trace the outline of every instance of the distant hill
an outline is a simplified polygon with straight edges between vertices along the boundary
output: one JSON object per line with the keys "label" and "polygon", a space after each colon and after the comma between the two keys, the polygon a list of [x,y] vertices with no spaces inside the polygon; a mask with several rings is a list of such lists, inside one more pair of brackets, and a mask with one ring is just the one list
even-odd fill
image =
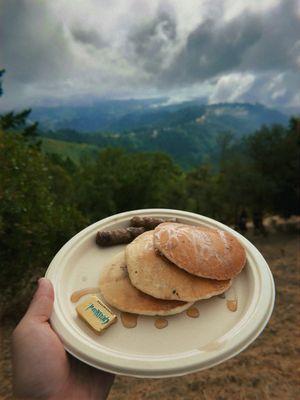
{"label": "distant hill", "polygon": [[107,131],[120,132],[142,128],[172,127],[183,124],[195,122],[202,126],[213,126],[222,131],[227,130],[243,133],[248,133],[258,128],[263,124],[287,123],[288,117],[280,112],[266,107],[260,104],[236,103],[226,103],[210,105],[204,105],[199,101],[192,101],[175,104],[167,105],[167,99],[161,99],[100,101],[87,106],[73,106],[45,107],[33,108],[31,118],[40,122],[42,128],[48,130],[71,129],[81,132],[88,132]]}
{"label": "distant hill", "polygon": [[[117,126],[122,124],[117,122],[128,114],[135,113],[140,113],[166,101],[163,97],[158,99],[133,100],[104,100],[93,102],[92,104],[81,106],[75,106],[71,105],[67,106],[49,107],[35,107],[32,112],[31,117],[34,121],[39,121],[42,128],[51,130],[66,129],[74,129],[83,132],[92,132],[106,130],[115,130]],[[117,130],[122,130],[118,128]]]}
{"label": "distant hill", "polygon": [[288,117],[278,111],[270,109],[260,104],[229,103],[210,105],[204,105],[196,101],[169,105],[165,105],[167,99],[157,99],[155,100],[139,100],[102,102],[90,107],[71,107],[35,109],[32,114],[32,120],[39,120],[43,129],[43,135],[52,139],[82,143],[87,143],[102,148],[110,146],[115,147],[123,147],[131,151],[164,151],[183,167],[187,168],[205,161],[213,161],[217,158],[218,140],[219,135],[229,131],[237,138],[253,132],[264,124],[268,125],[278,123],[285,125],[288,121]]}

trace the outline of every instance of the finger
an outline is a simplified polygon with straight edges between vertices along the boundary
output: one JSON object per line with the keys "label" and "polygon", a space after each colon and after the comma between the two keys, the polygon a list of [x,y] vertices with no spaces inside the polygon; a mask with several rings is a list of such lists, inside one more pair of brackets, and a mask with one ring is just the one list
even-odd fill
{"label": "finger", "polygon": [[48,279],[44,278],[40,278],[38,282],[38,288],[34,296],[24,317],[25,318],[34,318],[38,319],[42,322],[48,321],[52,313],[54,298],[54,292],[52,284]]}

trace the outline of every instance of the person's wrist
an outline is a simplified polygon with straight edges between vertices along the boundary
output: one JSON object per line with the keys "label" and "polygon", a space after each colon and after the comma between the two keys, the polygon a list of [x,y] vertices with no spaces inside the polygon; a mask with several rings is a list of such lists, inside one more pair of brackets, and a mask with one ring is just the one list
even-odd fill
{"label": "person's wrist", "polygon": [[112,374],[108,374],[104,372],[104,374],[107,374],[104,379],[100,379],[92,385],[89,383],[86,385],[82,382],[80,386],[77,385],[78,382],[69,381],[57,394],[41,400],[102,400],[106,400],[108,396],[110,390],[113,384],[115,376]]}

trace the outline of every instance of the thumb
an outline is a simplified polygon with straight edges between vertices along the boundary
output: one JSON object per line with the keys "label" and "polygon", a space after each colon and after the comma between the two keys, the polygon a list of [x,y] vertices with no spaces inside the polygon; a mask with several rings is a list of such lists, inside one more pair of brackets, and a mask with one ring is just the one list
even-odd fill
{"label": "thumb", "polygon": [[34,296],[24,317],[27,318],[33,318],[38,319],[42,322],[46,322],[50,317],[52,312],[54,299],[54,290],[52,284],[49,279],[43,278],[38,279],[38,288]]}

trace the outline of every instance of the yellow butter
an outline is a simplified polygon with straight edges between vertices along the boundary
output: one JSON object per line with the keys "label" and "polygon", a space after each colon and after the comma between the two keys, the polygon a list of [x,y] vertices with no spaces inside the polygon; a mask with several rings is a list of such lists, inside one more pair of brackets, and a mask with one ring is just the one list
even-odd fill
{"label": "yellow butter", "polygon": [[101,302],[101,301],[97,296],[93,295],[83,302],[76,307],[76,310],[79,316],[94,329],[97,333],[101,333],[105,329],[115,322],[117,318],[107,306]]}

